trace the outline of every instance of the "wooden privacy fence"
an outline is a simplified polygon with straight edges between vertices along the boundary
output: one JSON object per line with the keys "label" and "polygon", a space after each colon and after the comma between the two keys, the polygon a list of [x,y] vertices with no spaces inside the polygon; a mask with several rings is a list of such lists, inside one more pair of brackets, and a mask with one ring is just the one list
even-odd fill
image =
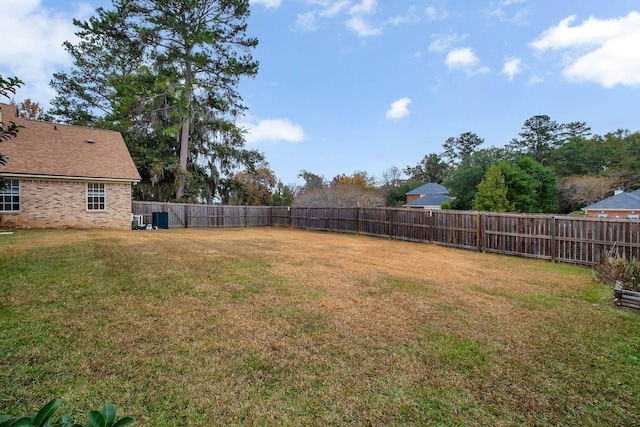
{"label": "wooden privacy fence", "polygon": [[513,255],[576,264],[593,265],[604,252],[614,246],[620,255],[640,258],[640,222],[636,220],[542,215],[506,214],[479,212],[440,210],[432,211],[412,209],[388,208],[339,208],[224,206],[147,202],[132,202],[133,214],[142,215],[145,223],[151,223],[153,212],[169,212],[169,228],[182,227],[205,227],[210,228],[233,227],[278,226],[315,230],[360,234],[417,242],[428,242],[446,246],[493,253]]}

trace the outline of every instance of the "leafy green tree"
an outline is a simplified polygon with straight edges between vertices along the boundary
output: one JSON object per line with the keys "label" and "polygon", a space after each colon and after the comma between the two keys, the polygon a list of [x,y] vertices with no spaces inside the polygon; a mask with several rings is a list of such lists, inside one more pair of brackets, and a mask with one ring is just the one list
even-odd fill
{"label": "leafy green tree", "polygon": [[509,145],[515,151],[531,156],[538,162],[545,164],[549,161],[549,156],[551,152],[561,141],[561,133],[563,129],[563,125],[559,124],[546,115],[537,115],[530,118],[525,121],[519,134],[521,139],[513,139]]}
{"label": "leafy green tree", "polygon": [[306,181],[301,190],[302,191],[308,191],[318,189],[325,187],[325,182],[324,177],[305,170],[301,170],[297,177],[302,178]]}
{"label": "leafy green tree", "polygon": [[[172,71],[162,81],[169,90],[175,101],[173,113],[180,123],[180,148],[178,185],[175,198],[179,201],[184,193],[189,155],[190,137],[194,127],[194,119],[199,118],[208,129],[224,116],[235,118],[244,109],[237,88],[241,76],[255,76],[258,66],[248,51],[258,45],[257,39],[246,37],[246,20],[249,15],[249,0],[224,1],[216,0],[159,0],[153,1],[131,0],[139,9],[131,23],[137,34],[151,34],[155,66]],[[234,130],[214,125],[215,132],[230,131],[232,138]]]}
{"label": "leafy green tree", "polygon": [[406,193],[425,184],[425,181],[417,180],[412,178],[397,186],[388,190],[385,196],[385,200],[386,206],[396,207],[404,205],[406,202]]}
{"label": "leafy green tree", "polygon": [[458,166],[449,172],[443,184],[449,191],[449,195],[454,199],[452,203],[452,208],[456,209],[465,210],[472,209],[473,201],[476,195],[478,186],[483,179],[489,167],[493,164],[504,159],[505,155],[504,150],[492,148],[479,150],[464,158]]}
{"label": "leafy green tree", "polygon": [[557,178],[552,169],[541,164],[529,157],[525,157],[517,160],[516,164],[526,173],[533,177],[536,181],[535,190],[535,204],[530,213],[557,213],[558,209],[557,188]]}
{"label": "leafy green tree", "polygon": [[[18,88],[24,83],[16,77],[5,78],[0,74],[0,98],[10,98],[11,94],[15,94],[17,88]],[[15,124],[15,122],[11,121],[6,124],[0,121],[0,141],[7,140],[11,138],[15,138],[21,126]],[[0,153],[0,164],[6,164],[6,157]]]}
{"label": "leafy green tree", "polygon": [[591,135],[591,128],[587,126],[586,122],[572,122],[562,125],[560,135],[561,142],[565,142],[573,140],[584,140],[588,139]]}
{"label": "leafy green tree", "polygon": [[55,100],[53,113],[73,123],[128,131],[134,136],[155,135],[158,145],[165,143],[161,135],[172,135],[177,141],[177,169],[172,162],[166,164],[165,171],[172,171],[175,182],[175,200],[224,198],[231,185],[231,177],[238,167],[253,168],[263,157],[254,150],[245,150],[243,131],[235,125],[235,120],[244,109],[238,89],[240,78],[255,76],[259,64],[252,59],[250,52],[257,44],[257,39],[246,36],[249,0],[114,0],[114,11],[96,10],[98,15],[85,22],[73,22],[80,28],[78,45],[66,43],[65,47],[75,60],[71,74],[57,73],[52,84],[59,94]]}
{"label": "leafy green tree", "polygon": [[278,182],[275,189],[267,205],[272,206],[291,206],[293,202],[294,196],[294,192],[290,185],[286,185],[279,181]]}
{"label": "leafy green tree", "polygon": [[95,15],[87,21],[73,20],[74,25],[78,28],[76,35],[80,41],[75,45],[68,41],[64,42],[63,46],[73,59],[73,65],[69,73],[61,72],[54,74],[51,85],[59,94],[51,101],[52,107],[50,112],[58,121],[70,124],[94,127],[106,127],[116,130],[125,130],[137,125],[141,127],[140,133],[146,132],[149,119],[142,123],[144,112],[143,108],[149,99],[155,99],[159,88],[155,88],[156,75],[150,64],[151,60],[147,45],[147,39],[151,34],[146,35],[140,34],[127,22],[137,14],[136,7],[130,2],[119,0],[113,0],[114,10],[110,11],[98,8]]}
{"label": "leafy green tree", "polygon": [[449,169],[449,165],[443,161],[442,157],[438,154],[430,153],[423,158],[419,163],[412,167],[408,166],[403,170],[411,179],[425,182],[431,182],[441,184],[445,178],[447,170]]}
{"label": "leafy green tree", "polygon": [[232,201],[234,205],[250,205],[254,206],[267,205],[271,199],[277,182],[274,172],[266,164],[261,167],[254,170],[245,170],[238,173],[233,178],[239,185],[239,190],[229,196]]}
{"label": "leafy green tree", "polygon": [[496,166],[504,178],[507,189],[507,197],[516,212],[527,213],[556,213],[558,208],[557,201],[557,181],[555,175],[551,169],[541,165],[532,158],[528,156],[522,156],[511,162],[502,161],[496,164]]}
{"label": "leafy green tree", "polygon": [[457,165],[466,157],[470,155],[478,149],[478,147],[484,143],[484,139],[481,138],[473,132],[466,132],[457,137],[449,137],[443,145],[444,151],[442,157],[448,160],[449,165]]}
{"label": "leafy green tree", "polygon": [[503,177],[507,191],[507,197],[513,208],[513,211],[524,213],[532,213],[536,204],[536,198],[535,191],[536,183],[535,178],[524,171],[514,162],[501,161],[495,165]]}
{"label": "leafy green tree", "polygon": [[549,165],[559,177],[563,177],[592,174],[596,174],[603,170],[606,156],[602,151],[603,145],[596,140],[578,137],[571,138],[551,153],[549,159]]}
{"label": "leafy green tree", "polygon": [[603,157],[604,157],[602,170],[599,175],[617,178],[618,186],[624,189],[635,188],[640,182],[640,149],[638,145],[640,142],[640,132],[631,133],[626,130],[618,129],[617,131],[608,133],[602,137],[595,137],[602,145]]}
{"label": "leafy green tree", "polygon": [[[18,88],[24,83],[16,77],[10,77],[5,79],[1,74],[0,76],[0,98],[9,98],[11,94],[15,94],[17,88]],[[16,137],[19,130],[22,126],[16,124],[15,122],[11,121],[6,124],[0,120],[0,142]],[[7,161],[7,157],[0,153],[0,165],[5,165]],[[4,181],[0,180],[0,189],[4,187]]]}
{"label": "leafy green tree", "polygon": [[500,172],[496,165],[491,165],[488,169],[482,181],[478,186],[478,190],[473,201],[473,210],[491,212],[509,212],[513,211],[513,206],[507,198],[507,189],[504,178]]}

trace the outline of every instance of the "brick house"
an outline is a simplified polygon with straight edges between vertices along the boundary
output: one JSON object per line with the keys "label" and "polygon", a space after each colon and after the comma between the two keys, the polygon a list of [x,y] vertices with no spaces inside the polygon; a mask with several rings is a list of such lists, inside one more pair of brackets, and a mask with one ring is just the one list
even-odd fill
{"label": "brick house", "polygon": [[0,176],[5,182],[5,189],[0,191],[0,226],[19,228],[100,228],[131,229],[131,186],[141,179],[123,139],[119,132],[17,118],[17,110],[15,106],[0,103],[0,121],[7,123],[12,121],[25,127],[19,130],[18,137],[0,142],[0,152],[9,158],[6,165],[0,165]]}
{"label": "brick house", "polygon": [[606,218],[624,218],[638,220],[640,212],[640,190],[630,192],[626,192],[618,190],[610,197],[585,207],[581,210],[585,211],[586,216]]}

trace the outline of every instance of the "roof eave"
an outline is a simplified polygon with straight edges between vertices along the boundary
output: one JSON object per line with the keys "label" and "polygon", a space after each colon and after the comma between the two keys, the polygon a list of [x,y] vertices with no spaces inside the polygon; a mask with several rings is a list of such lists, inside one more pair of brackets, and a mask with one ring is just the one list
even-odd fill
{"label": "roof eave", "polygon": [[4,173],[0,172],[0,178],[17,178],[40,179],[65,180],[66,181],[89,181],[122,182],[137,183],[141,181],[141,179],[127,178],[95,177],[77,176],[46,175],[42,174],[15,173]]}

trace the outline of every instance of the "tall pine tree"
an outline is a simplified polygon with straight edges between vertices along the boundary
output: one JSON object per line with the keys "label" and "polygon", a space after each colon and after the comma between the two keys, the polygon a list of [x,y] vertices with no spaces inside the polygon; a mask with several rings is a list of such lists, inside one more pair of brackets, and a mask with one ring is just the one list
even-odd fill
{"label": "tall pine tree", "polygon": [[78,35],[81,41],[77,45],[65,44],[75,61],[70,75],[60,73],[55,75],[52,84],[59,94],[54,103],[54,113],[76,124],[94,125],[102,121],[105,127],[119,126],[125,129],[139,129],[138,136],[155,133],[173,136],[175,143],[176,168],[169,165],[162,171],[172,173],[175,180],[175,200],[183,199],[189,179],[210,187],[209,193],[220,192],[236,166],[241,164],[251,170],[263,159],[261,154],[244,148],[243,132],[234,123],[244,108],[238,89],[240,78],[256,76],[259,64],[250,56],[259,41],[246,35],[249,0],[114,0],[114,11],[97,10],[97,15],[86,22],[74,22],[80,29]]}

